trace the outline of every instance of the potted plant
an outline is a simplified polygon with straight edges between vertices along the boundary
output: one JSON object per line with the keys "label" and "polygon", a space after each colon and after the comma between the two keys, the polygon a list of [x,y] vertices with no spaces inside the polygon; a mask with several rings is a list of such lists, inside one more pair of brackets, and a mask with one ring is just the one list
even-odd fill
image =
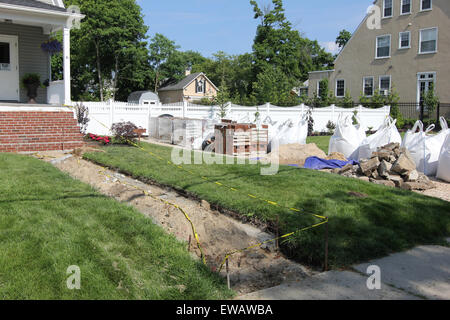
{"label": "potted plant", "polygon": [[40,79],[40,75],[36,73],[28,73],[30,74],[25,74],[21,81],[22,87],[26,88],[27,90],[27,95],[29,99],[28,103],[31,104],[36,104],[37,90],[40,86],[42,86]]}

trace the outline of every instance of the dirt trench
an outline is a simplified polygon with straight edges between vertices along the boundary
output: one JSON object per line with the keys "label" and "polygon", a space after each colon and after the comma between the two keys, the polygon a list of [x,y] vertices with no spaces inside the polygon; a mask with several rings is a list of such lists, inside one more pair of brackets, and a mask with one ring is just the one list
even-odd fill
{"label": "dirt trench", "polygon": [[[77,179],[89,184],[101,193],[133,206],[178,239],[185,242],[194,257],[198,258],[201,254],[194,237],[191,226],[183,213],[174,207],[160,201],[162,199],[177,205],[184,209],[190,217],[199,236],[201,246],[205,255],[208,266],[213,270],[217,271],[227,253],[233,250],[244,248],[274,238],[274,235],[262,231],[252,225],[239,222],[211,208],[206,201],[199,202],[185,197],[172,190],[162,188],[158,186],[146,184],[116,172],[104,168],[82,159],[77,156],[61,152],[52,152],[45,154],[41,154],[37,157],[52,164],[59,169]],[[274,242],[261,247],[232,255],[229,261],[231,287],[240,295],[279,285],[286,281],[299,281],[313,275],[315,272],[299,264],[289,260],[276,250]],[[227,276],[223,267],[221,275]],[[153,196],[146,196],[143,190]]]}

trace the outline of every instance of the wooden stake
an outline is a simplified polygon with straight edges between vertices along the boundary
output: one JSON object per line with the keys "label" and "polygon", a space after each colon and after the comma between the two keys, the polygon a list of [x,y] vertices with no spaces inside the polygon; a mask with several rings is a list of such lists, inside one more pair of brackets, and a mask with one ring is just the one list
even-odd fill
{"label": "wooden stake", "polygon": [[279,217],[277,214],[276,229],[276,249],[279,250],[279,238],[278,240],[279,236]]}
{"label": "wooden stake", "polygon": [[324,267],[324,271],[328,271],[328,231],[329,223],[328,221],[325,225],[325,258]]}
{"label": "wooden stake", "polygon": [[191,246],[191,235],[189,235],[188,247],[188,251],[190,252]]}
{"label": "wooden stake", "polygon": [[231,289],[230,277],[229,270],[229,259],[226,260],[226,265],[227,281],[228,289]]}

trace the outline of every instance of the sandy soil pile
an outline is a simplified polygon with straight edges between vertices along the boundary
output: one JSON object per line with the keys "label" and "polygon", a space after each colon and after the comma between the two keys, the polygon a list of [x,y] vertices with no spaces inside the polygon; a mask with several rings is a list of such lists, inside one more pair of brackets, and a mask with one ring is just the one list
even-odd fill
{"label": "sandy soil pile", "polygon": [[[324,151],[318,148],[316,144],[312,143],[313,144],[300,145],[302,144],[293,144],[283,145],[279,147],[278,152],[279,159],[279,163],[283,165],[297,165],[303,167],[307,158],[315,156],[321,158],[326,158],[327,156]],[[269,158],[272,162],[277,156],[277,152],[275,151],[269,155]]]}

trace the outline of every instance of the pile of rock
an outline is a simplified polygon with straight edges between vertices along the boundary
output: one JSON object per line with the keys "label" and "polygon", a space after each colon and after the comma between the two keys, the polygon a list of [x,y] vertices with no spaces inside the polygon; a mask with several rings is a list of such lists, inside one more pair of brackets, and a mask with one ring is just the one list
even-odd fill
{"label": "pile of rock", "polygon": [[436,187],[425,174],[417,172],[415,163],[409,151],[405,148],[401,148],[399,143],[392,143],[378,149],[377,152],[373,153],[371,158],[361,160],[359,165],[348,165],[341,169],[335,169],[333,172],[344,176],[357,178],[378,184],[410,190],[428,190]]}

